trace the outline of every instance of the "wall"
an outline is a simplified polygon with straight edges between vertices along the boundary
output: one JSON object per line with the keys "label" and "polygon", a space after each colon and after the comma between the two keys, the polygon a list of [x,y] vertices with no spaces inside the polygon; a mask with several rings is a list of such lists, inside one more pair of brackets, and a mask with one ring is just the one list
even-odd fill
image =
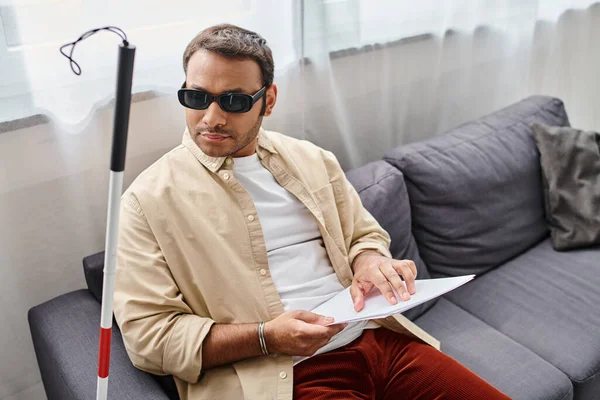
{"label": "wall", "polygon": [[[2,313],[0,328],[0,399],[8,400],[44,398],[27,323],[26,315],[29,308],[63,293],[85,287],[81,263],[83,257],[103,249],[106,218],[108,174],[112,120],[112,110],[102,110],[84,131],[75,135],[58,132],[51,123],[0,134],[0,244],[0,272],[4,278],[0,280],[0,301]],[[181,140],[183,111],[169,97],[160,97],[133,104],[131,112],[129,147],[124,183],[127,187],[137,174]]]}

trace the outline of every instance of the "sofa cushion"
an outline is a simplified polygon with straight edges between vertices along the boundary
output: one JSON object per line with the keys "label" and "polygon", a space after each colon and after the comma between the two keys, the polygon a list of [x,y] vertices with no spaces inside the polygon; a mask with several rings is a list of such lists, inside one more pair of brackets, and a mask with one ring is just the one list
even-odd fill
{"label": "sofa cushion", "polygon": [[[429,273],[419,254],[414,238],[411,232],[411,220],[410,207],[405,183],[401,172],[389,164],[380,160],[363,166],[347,172],[347,177],[356,189],[364,206],[390,235],[391,239],[390,252],[395,259],[409,259],[414,261],[417,267],[417,279],[426,279],[430,277]],[[412,320],[420,315],[434,304],[436,300],[431,301],[408,311],[402,314]]]}
{"label": "sofa cushion", "polygon": [[573,398],[573,387],[566,375],[534,353],[442,297],[432,309],[416,320],[416,323],[441,341],[441,350],[461,363],[498,389],[514,399],[560,400]]}
{"label": "sofa cushion", "polygon": [[560,252],[553,251],[549,238],[530,250],[502,266],[450,293],[446,297],[462,308],[540,356],[565,373],[573,382],[576,399],[599,399],[600,392],[600,247]]}
{"label": "sofa cushion", "polygon": [[[97,380],[100,306],[96,300],[88,290],[78,290],[55,298],[32,308],[28,314],[28,318],[35,350],[46,393],[49,400],[74,400],[95,398]],[[108,399],[133,400],[137,399],[160,400],[179,399],[176,392],[169,397],[151,375],[134,367],[127,355],[118,326],[113,321],[111,343],[110,372],[108,390]]]}
{"label": "sofa cushion", "polygon": [[535,96],[477,120],[458,127],[439,137],[397,148],[386,155],[385,160],[398,167],[404,175],[412,209],[413,231],[420,252],[432,275],[445,275],[480,274],[521,253],[548,235],[548,230],[545,221],[539,156],[530,126],[534,121],[556,126],[568,125],[568,119],[562,101],[549,97]]}
{"label": "sofa cushion", "polygon": [[410,206],[403,177],[400,171],[384,161],[376,161],[345,173],[347,177],[357,191],[365,208],[370,212],[390,235],[391,239],[390,251],[395,258],[404,259],[402,258],[418,259],[418,276],[423,278],[430,277],[427,269],[421,259],[411,232],[411,221]]}

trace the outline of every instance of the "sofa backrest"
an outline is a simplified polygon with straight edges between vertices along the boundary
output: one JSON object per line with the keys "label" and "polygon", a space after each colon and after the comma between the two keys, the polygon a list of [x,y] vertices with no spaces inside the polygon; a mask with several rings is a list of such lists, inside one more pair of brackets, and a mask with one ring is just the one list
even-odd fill
{"label": "sofa backrest", "polygon": [[105,252],[103,251],[83,258],[83,267],[86,283],[88,288],[95,298],[100,302],[102,301],[104,257]]}
{"label": "sofa backrest", "polygon": [[[417,267],[418,273],[417,279],[428,279],[430,275],[425,264],[421,258],[411,231],[411,215],[408,195],[402,173],[398,169],[387,163],[380,160],[349,171],[345,174],[357,191],[364,206],[390,235],[391,239],[390,251],[395,259],[409,259],[414,261]],[[422,314],[434,304],[435,300],[412,309],[402,315],[413,320]]]}
{"label": "sofa backrest", "polygon": [[568,126],[569,122],[563,103],[558,99],[542,96],[534,96],[480,119],[467,123],[429,140],[400,147],[386,154],[384,159],[401,170],[404,175],[411,204],[413,232],[421,255],[433,276],[447,276],[486,272],[528,249],[549,234],[545,223],[539,154],[533,138],[531,124],[536,121],[552,126]]}

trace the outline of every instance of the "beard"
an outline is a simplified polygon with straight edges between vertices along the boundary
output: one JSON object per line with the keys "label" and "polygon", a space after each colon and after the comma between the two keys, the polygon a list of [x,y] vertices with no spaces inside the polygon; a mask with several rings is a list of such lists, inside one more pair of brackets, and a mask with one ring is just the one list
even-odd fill
{"label": "beard", "polygon": [[[241,133],[236,131],[217,127],[213,128],[204,127],[197,129],[191,129],[188,124],[189,132],[194,132],[193,137],[195,142],[205,154],[211,157],[225,157],[234,155],[251,144],[257,138],[262,122],[263,117],[259,116],[255,124],[246,132]],[[208,143],[202,138],[202,134],[226,135],[228,137],[221,142],[217,143]]]}

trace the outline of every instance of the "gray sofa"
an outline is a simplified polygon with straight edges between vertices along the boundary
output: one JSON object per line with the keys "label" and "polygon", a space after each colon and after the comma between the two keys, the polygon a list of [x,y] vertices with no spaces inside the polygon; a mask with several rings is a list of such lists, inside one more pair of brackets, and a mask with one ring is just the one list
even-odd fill
{"label": "gray sofa", "polygon": [[[600,399],[600,247],[562,252],[552,250],[545,221],[539,156],[529,126],[534,122],[563,126],[570,124],[563,104],[559,99],[536,96],[477,120],[463,125],[433,139],[396,148],[380,160],[348,172],[347,176],[359,193],[365,205],[392,236],[392,252],[395,258],[415,260],[422,278],[476,273],[475,280],[441,298],[404,314],[441,341],[443,350],[514,399]],[[88,289],[69,293],[30,309],[29,319],[34,345],[48,399],[93,399],[95,394],[103,255],[99,254],[84,258],[84,268]],[[151,376],[134,368],[128,360],[117,325],[113,325],[112,351],[109,396],[113,399],[175,399],[177,395],[172,378]]]}

